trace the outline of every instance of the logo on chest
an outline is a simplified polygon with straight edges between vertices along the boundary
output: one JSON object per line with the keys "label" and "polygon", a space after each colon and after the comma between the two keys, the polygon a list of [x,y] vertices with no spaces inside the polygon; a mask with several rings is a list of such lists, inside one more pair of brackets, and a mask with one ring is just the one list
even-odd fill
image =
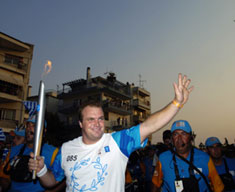
{"label": "logo on chest", "polygon": [[101,148],[98,150],[98,155],[99,155],[110,152],[110,147],[109,146],[105,146]]}

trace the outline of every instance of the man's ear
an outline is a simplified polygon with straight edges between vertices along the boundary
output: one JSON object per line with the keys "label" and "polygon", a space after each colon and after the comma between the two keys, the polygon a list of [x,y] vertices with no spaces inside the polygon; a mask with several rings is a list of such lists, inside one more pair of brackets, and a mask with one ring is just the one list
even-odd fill
{"label": "man's ear", "polygon": [[82,128],[82,122],[80,120],[78,121],[80,128]]}

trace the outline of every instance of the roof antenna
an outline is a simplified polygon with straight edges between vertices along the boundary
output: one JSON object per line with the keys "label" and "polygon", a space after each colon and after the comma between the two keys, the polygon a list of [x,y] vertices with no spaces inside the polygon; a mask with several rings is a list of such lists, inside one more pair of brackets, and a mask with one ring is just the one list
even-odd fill
{"label": "roof antenna", "polygon": [[141,77],[142,77],[140,73],[139,76],[139,86],[140,88],[144,88],[144,83],[146,83],[146,80],[142,80]]}

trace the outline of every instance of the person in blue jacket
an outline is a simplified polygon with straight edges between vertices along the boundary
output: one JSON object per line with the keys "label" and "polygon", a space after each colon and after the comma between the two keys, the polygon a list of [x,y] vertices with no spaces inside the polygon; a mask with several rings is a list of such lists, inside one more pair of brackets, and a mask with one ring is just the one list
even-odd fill
{"label": "person in blue jacket", "polygon": [[206,141],[205,143],[207,150],[208,153],[212,159],[218,173],[221,178],[221,179],[225,186],[225,191],[230,191],[235,192],[235,159],[233,158],[228,158],[223,155],[222,149],[222,145],[220,141],[217,137],[209,137]]}
{"label": "person in blue jacket", "polygon": [[165,152],[160,155],[152,180],[153,186],[152,192],[156,192],[160,191],[165,192],[169,191],[174,192],[208,192],[212,190],[215,192],[223,192],[224,186],[219,176],[211,159],[208,154],[192,146],[193,139],[192,130],[190,124],[185,120],[178,120],[173,123],[171,128],[173,149]]}
{"label": "person in blue jacket", "polygon": [[[25,143],[15,146],[11,147],[10,156],[10,160],[7,166],[11,165],[9,170],[12,170],[11,167],[16,164],[18,159],[21,154],[24,155],[28,155],[33,151],[34,139],[34,135],[36,119],[36,118],[35,114],[34,116],[30,117],[27,121],[25,133]],[[19,177],[15,178],[11,175],[14,173],[8,170],[10,175],[11,181],[9,192],[18,192],[35,191],[33,192],[45,191],[45,189],[40,183],[38,179],[35,181],[30,180],[29,178],[24,180],[24,176]],[[48,166],[49,170],[52,166],[53,161],[58,150],[56,147],[43,143],[45,144],[42,144],[41,154],[44,158],[44,163]],[[28,170],[28,165],[26,161],[25,167],[24,166],[23,170]],[[18,175],[17,170],[14,174]],[[25,178],[28,177],[28,176],[25,176]],[[30,174],[29,176],[31,177],[32,178]]]}

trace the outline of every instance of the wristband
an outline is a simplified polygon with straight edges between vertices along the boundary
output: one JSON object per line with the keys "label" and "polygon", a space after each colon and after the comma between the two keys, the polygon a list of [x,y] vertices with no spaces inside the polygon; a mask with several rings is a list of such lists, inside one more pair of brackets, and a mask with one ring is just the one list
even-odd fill
{"label": "wristband", "polygon": [[175,99],[172,101],[173,105],[174,105],[179,108],[182,108],[183,106],[183,104],[181,104],[177,101]]}
{"label": "wristband", "polygon": [[37,177],[41,177],[46,174],[47,171],[47,167],[44,163],[44,167],[37,173]]}

